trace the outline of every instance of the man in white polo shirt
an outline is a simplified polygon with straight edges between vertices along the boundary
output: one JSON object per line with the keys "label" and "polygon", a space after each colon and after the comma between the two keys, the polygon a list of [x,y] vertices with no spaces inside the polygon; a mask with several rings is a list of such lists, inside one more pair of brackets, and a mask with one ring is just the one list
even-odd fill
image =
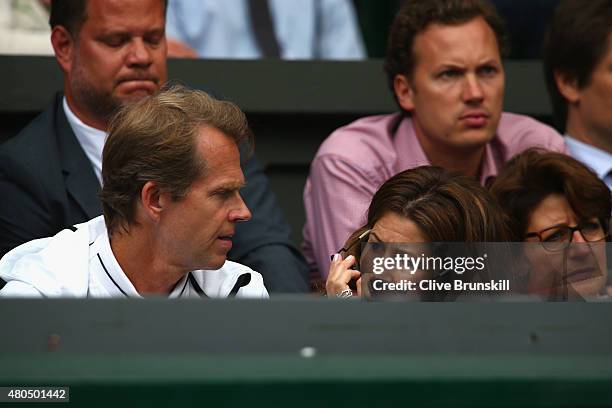
{"label": "man in white polo shirt", "polygon": [[173,297],[221,297],[234,296],[264,298],[268,296],[260,274],[243,265],[226,260],[237,222],[250,220],[251,214],[238,192],[246,184],[240,165],[239,143],[252,138],[245,116],[233,103],[214,100],[203,92],[174,87],[122,109],[111,122],[103,154],[101,201],[104,215],[48,238],[30,241],[9,252],[0,262],[0,277],[7,282],[0,295],[8,296],[79,297],[137,297],[147,295],[159,295]]}
{"label": "man in white polo shirt", "polygon": [[[0,145],[0,258],[11,249],[30,240],[51,236],[70,226],[82,223],[103,213],[97,196],[101,187],[101,157],[110,117],[121,106],[157,92],[167,79],[165,23],[166,0],[52,0],[50,14],[51,38],[56,60],[63,76],[63,92],[57,94],[47,108],[16,135]],[[289,240],[290,231],[264,172],[253,154],[249,155],[241,148],[243,169],[247,184],[242,194],[253,215],[251,221],[237,226],[234,247],[228,254],[229,259],[249,266],[261,272],[271,292],[305,292],[308,288],[305,278],[307,269],[302,256]]]}

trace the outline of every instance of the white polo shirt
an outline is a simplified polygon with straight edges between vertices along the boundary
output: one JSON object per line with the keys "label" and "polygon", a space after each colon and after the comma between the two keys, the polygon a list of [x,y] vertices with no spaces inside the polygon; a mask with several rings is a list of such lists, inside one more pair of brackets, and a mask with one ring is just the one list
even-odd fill
{"label": "white polo shirt", "polygon": [[[34,240],[17,247],[5,255],[0,262],[0,277],[8,283],[0,292],[1,297],[141,297],[118,263],[111,249],[103,216],[99,216],[74,228],[61,231],[53,237]],[[227,260],[219,270],[196,270],[188,273],[174,286],[169,298],[188,297],[219,298],[232,297],[269,298],[260,274],[243,265]]]}

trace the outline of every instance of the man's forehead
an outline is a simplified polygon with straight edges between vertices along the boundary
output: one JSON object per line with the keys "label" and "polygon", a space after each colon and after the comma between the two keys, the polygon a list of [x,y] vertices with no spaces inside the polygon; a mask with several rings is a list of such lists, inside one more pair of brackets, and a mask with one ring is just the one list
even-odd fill
{"label": "man's forehead", "polygon": [[136,26],[141,30],[145,31],[163,29],[165,28],[165,10],[163,0],[89,0],[87,3],[85,24],[93,25],[100,29],[104,29],[108,31],[125,31],[132,30]]}
{"label": "man's forehead", "polygon": [[217,139],[202,138],[199,143],[202,148],[208,151],[212,151],[213,152],[218,153],[222,151],[232,151],[237,150],[237,147],[233,140],[229,138],[227,140],[221,141]]}
{"label": "man's forehead", "polygon": [[205,177],[211,189],[218,189],[222,188],[227,189],[239,189],[245,186],[246,182],[243,175],[241,171],[229,173],[223,173],[216,175],[213,177]]}
{"label": "man's forehead", "polygon": [[237,146],[234,140],[218,129],[210,126],[200,126],[198,130],[197,145],[199,153],[206,164],[206,178],[218,178],[236,184],[243,184],[244,180],[240,164],[240,154]]}
{"label": "man's forehead", "polygon": [[446,24],[439,22],[435,22],[430,24],[416,36],[413,46],[413,52],[418,59],[427,56],[443,57],[461,56],[469,51],[478,51],[492,54],[493,57],[499,57],[499,50],[495,33],[486,21],[482,17],[478,16],[474,18],[458,24]]}
{"label": "man's forehead", "polygon": [[228,150],[232,151],[237,150],[236,142],[229,136],[220,130],[212,126],[206,125],[200,125],[198,128],[198,145],[204,150],[217,152],[221,150]]}
{"label": "man's forehead", "polygon": [[603,63],[607,65],[606,68],[612,70],[612,32],[611,30],[608,34],[604,47],[601,59],[598,63],[599,64]]}
{"label": "man's forehead", "polygon": [[226,163],[222,165],[213,165],[209,162],[203,177],[201,178],[201,182],[206,185],[207,191],[224,190],[236,190],[240,189],[246,185],[246,182],[241,167],[235,163]]}

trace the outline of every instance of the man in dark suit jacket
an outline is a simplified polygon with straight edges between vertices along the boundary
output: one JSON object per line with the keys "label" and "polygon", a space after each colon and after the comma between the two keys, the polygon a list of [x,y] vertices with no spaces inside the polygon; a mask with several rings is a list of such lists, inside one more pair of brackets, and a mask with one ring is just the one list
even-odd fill
{"label": "man in dark suit jacket", "polygon": [[[165,0],[82,0],[78,1],[54,0],[51,11],[52,41],[57,61],[64,74],[64,95],[56,95],[53,104],[16,136],[0,147],[0,256],[21,243],[34,239],[53,235],[61,230],[101,214],[101,206],[97,196],[101,186],[95,170],[97,153],[88,147],[87,152],[79,140],[88,140],[84,127],[94,132],[106,131],[112,113],[118,106],[156,92],[166,80]],[[253,215],[252,221],[237,225],[233,248],[228,257],[261,272],[269,292],[299,292],[307,290],[307,269],[301,255],[289,242],[289,230],[265,176],[254,156],[243,154],[242,166],[248,185],[240,192]],[[81,129],[69,121],[68,116],[80,121]],[[67,105],[71,115],[64,110]]]}

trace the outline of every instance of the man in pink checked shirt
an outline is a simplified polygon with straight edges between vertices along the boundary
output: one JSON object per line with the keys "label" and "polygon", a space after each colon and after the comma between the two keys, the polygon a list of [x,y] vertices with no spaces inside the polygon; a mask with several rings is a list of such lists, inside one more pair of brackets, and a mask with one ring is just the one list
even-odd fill
{"label": "man in pink checked shirt", "polygon": [[385,65],[388,81],[401,111],[395,114],[365,117],[337,130],[322,144],[313,161],[304,192],[304,201],[307,221],[304,230],[304,252],[312,271],[319,272],[313,278],[326,277],[331,256],[341,248],[350,234],[363,224],[371,197],[383,182],[400,171],[423,165],[434,165],[476,177],[483,185],[494,176],[509,158],[531,146],[565,153],[566,149],[562,137],[553,129],[529,117],[502,112],[505,80],[502,59],[507,47],[502,21],[493,6],[486,0],[410,0],[399,12],[391,28]]}

